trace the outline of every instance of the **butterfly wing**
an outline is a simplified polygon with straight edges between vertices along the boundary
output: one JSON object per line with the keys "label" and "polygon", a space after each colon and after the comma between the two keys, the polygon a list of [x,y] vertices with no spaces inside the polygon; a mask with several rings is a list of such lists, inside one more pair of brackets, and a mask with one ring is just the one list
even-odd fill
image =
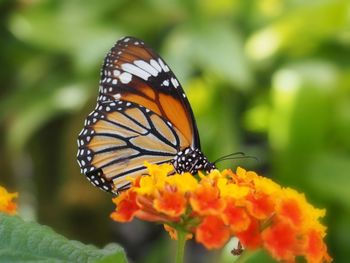
{"label": "butterfly wing", "polygon": [[183,89],[174,74],[160,56],[154,52],[151,48],[147,47],[142,41],[132,37],[124,37],[116,43],[107,55],[105,59],[101,74],[100,91],[98,101],[112,101],[120,99],[136,103],[145,107],[167,120],[182,133],[186,140],[184,144],[181,144],[178,151],[190,146],[199,150],[200,144],[198,132],[192,110]]}
{"label": "butterfly wing", "polygon": [[79,135],[78,140],[78,160],[81,170],[94,185],[106,191],[117,193],[120,191],[129,187],[130,183],[126,176],[136,176],[145,173],[144,161],[158,164],[169,162],[177,153],[180,146],[184,144],[187,140],[178,129],[163,117],[156,113],[142,106],[132,102],[120,100],[111,102],[99,102],[94,111],[90,113],[85,122],[85,126]]}

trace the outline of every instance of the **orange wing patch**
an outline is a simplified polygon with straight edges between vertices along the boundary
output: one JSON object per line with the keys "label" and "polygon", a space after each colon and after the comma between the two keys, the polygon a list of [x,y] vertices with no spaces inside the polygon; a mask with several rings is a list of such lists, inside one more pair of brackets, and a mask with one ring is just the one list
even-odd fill
{"label": "orange wing patch", "polygon": [[181,103],[180,102],[169,95],[160,94],[159,97],[159,103],[161,108],[164,113],[164,117],[168,119],[183,135],[186,139],[188,144],[187,145],[187,146],[191,144],[193,136],[193,132],[192,130],[191,123],[188,118],[188,116],[185,111]]}

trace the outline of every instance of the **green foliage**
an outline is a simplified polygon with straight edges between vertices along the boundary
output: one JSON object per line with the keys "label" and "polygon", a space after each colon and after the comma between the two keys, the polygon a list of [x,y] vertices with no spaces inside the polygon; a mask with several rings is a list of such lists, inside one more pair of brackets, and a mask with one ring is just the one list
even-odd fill
{"label": "green foliage", "polygon": [[117,245],[110,245],[102,250],[90,245],[85,245],[77,241],[69,240],[56,233],[48,227],[39,225],[33,222],[26,222],[16,216],[9,216],[0,212],[0,261],[3,262],[52,262],[62,263],[67,262],[84,262],[107,263],[127,262],[123,249]]}

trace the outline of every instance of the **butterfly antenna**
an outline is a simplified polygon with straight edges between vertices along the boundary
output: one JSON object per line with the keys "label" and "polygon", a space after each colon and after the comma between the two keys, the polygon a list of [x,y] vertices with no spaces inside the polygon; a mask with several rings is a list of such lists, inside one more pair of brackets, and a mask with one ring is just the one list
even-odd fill
{"label": "butterfly antenna", "polygon": [[245,153],[241,152],[236,152],[234,153],[233,153],[226,155],[223,156],[214,161],[213,163],[216,164],[216,163],[221,161],[224,160],[229,157],[233,157],[238,155],[243,156],[245,156]]}
{"label": "butterfly antenna", "polygon": [[230,157],[231,156],[224,158],[220,158],[220,160],[216,162],[219,162],[227,160],[231,160],[246,159],[253,159],[258,162],[260,160],[257,157],[253,156],[248,156],[244,155],[246,156],[242,156]]}

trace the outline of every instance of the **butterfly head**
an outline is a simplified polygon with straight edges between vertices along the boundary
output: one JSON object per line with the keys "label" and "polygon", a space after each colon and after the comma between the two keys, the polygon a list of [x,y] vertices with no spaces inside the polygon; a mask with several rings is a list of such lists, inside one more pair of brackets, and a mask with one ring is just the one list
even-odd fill
{"label": "butterfly head", "polygon": [[177,173],[181,173],[188,172],[192,174],[194,174],[201,170],[208,172],[216,168],[214,164],[208,161],[208,160],[204,155],[199,149],[194,149],[190,147],[187,147],[187,148],[177,153],[177,154],[171,162],[173,165]]}

